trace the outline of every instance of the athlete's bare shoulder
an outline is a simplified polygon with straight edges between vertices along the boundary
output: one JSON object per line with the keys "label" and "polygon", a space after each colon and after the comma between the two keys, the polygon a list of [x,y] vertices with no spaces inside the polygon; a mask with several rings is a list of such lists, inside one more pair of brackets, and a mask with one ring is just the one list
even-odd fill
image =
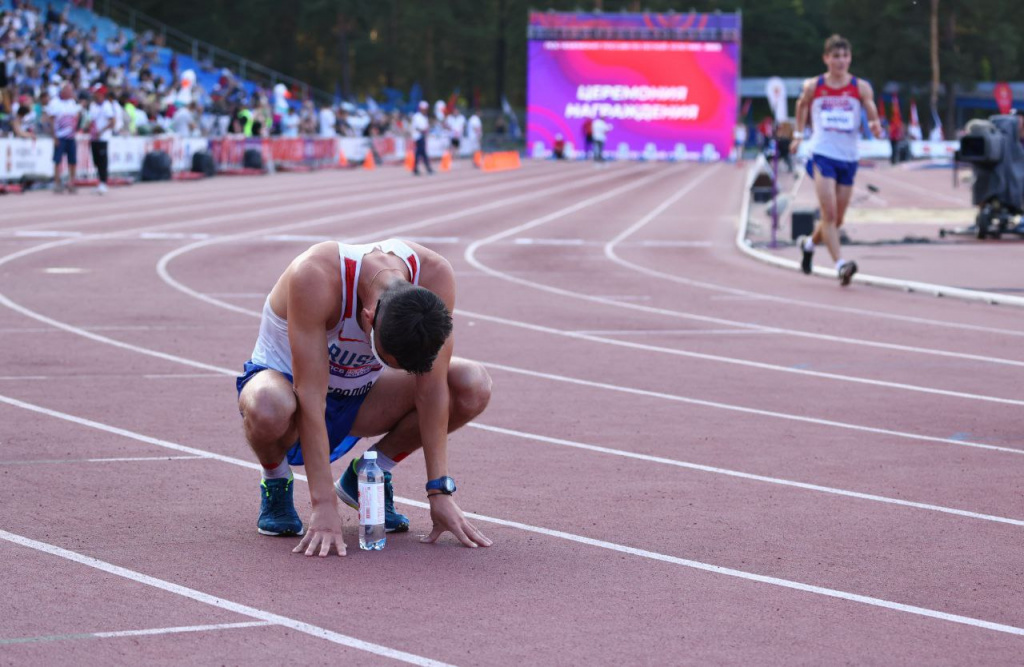
{"label": "athlete's bare shoulder", "polygon": [[804,79],[801,89],[801,97],[807,99],[813,95],[817,81],[819,77],[815,76]]}
{"label": "athlete's bare shoulder", "polygon": [[858,91],[862,97],[867,96],[873,96],[873,89],[870,83],[862,78],[858,77],[856,79],[857,83]]}
{"label": "athlete's bare shoulder", "polygon": [[270,294],[271,307],[283,320],[288,318],[288,303],[293,298],[308,299],[330,303],[339,301],[342,290],[340,264],[337,242],[329,241],[315,244],[293,259],[279,279]]}
{"label": "athlete's bare shoulder", "polygon": [[439,253],[414,242],[406,242],[419,256],[421,264],[420,285],[434,292],[439,296],[451,307],[454,302],[455,290],[455,283],[454,270],[449,261]]}

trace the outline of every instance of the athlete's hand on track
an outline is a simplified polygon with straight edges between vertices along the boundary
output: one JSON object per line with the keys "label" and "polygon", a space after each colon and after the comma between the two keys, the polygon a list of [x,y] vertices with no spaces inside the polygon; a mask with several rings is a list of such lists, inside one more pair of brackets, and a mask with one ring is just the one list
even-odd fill
{"label": "athlete's hand on track", "polygon": [[797,151],[803,138],[801,134],[794,134],[790,146],[790,153],[794,155]]}
{"label": "athlete's hand on track", "polygon": [[479,546],[491,546],[493,542],[467,520],[464,514],[454,501],[452,496],[443,494],[429,495],[433,528],[428,536],[421,538],[420,542],[433,543],[445,532],[449,531],[466,547],[475,548]]}
{"label": "athlete's hand on track", "polygon": [[306,556],[315,556],[325,557],[330,555],[332,544],[339,556],[346,556],[346,546],[342,534],[342,526],[343,522],[336,504],[327,503],[314,507],[306,533],[298,545],[293,549],[293,553],[299,553],[304,551]]}

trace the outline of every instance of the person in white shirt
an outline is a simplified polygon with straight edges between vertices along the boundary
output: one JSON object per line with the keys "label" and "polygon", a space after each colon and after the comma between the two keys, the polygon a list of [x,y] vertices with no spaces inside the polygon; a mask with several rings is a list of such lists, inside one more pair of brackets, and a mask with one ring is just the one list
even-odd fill
{"label": "person in white shirt", "polygon": [[172,132],[176,135],[186,137],[192,136],[194,131],[197,126],[197,107],[194,101],[185,106],[177,108],[171,121],[171,126]]}
{"label": "person in white shirt", "polygon": [[430,126],[430,122],[426,114],[429,112],[429,104],[425,101],[421,101],[418,106],[418,110],[413,116],[411,124],[411,137],[415,143],[414,175],[419,175],[419,164],[422,159],[428,173],[432,175],[433,171],[426,150],[426,139]]}
{"label": "person in white shirt", "polygon": [[450,135],[451,146],[454,154],[458,154],[461,143],[461,140],[465,133],[466,119],[456,106],[446,120],[446,125]]}
{"label": "person in white shirt", "polygon": [[324,106],[319,113],[319,136],[323,138],[332,138],[337,135],[336,128],[336,116],[333,110],[328,106]]}
{"label": "person in white shirt", "polygon": [[59,194],[62,190],[63,185],[62,176],[62,165],[65,154],[67,158],[69,177],[68,192],[75,193],[74,182],[76,178],[77,164],[77,155],[75,137],[82,111],[74,96],[74,89],[70,83],[64,83],[60,90],[59,96],[52,99],[45,108],[45,113],[48,118],[54,137],[54,155],[53,160],[55,165],[54,188],[54,193]]}
{"label": "person in white shirt", "polygon": [[482,124],[478,111],[474,109],[468,120],[466,136],[470,143],[471,147],[474,151],[482,150],[482,137],[483,133]]}
{"label": "person in white shirt", "polygon": [[607,133],[612,129],[612,125],[603,120],[600,116],[596,116],[593,121],[592,126],[592,135],[594,146],[594,151],[595,161],[599,163],[604,163],[604,158],[603,152],[605,143],[607,139]]}
{"label": "person in white shirt", "polygon": [[294,138],[299,137],[299,132],[300,118],[294,107],[290,106],[281,120],[281,133],[283,137]]}
{"label": "person in white shirt", "polygon": [[117,117],[113,104],[107,98],[107,88],[101,84],[95,84],[92,88],[94,98],[89,108],[90,147],[93,161],[97,168],[99,176],[99,182],[96,193],[102,195],[107,192],[108,172],[108,141],[112,138]]}

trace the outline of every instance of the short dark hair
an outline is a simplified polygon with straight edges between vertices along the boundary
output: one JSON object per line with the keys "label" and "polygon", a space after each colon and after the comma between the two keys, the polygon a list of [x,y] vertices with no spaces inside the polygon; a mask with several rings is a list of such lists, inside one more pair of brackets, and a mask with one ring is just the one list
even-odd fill
{"label": "short dark hair", "polygon": [[850,41],[838,34],[834,34],[825,40],[823,53],[827,55],[828,54],[835,50],[844,50],[852,52]]}
{"label": "short dark hair", "polygon": [[445,304],[436,294],[425,288],[396,280],[387,287],[382,295],[379,307],[383,309],[378,326],[380,342],[385,352],[394,356],[400,368],[414,374],[424,374],[430,371],[439,352],[452,331],[452,317]]}

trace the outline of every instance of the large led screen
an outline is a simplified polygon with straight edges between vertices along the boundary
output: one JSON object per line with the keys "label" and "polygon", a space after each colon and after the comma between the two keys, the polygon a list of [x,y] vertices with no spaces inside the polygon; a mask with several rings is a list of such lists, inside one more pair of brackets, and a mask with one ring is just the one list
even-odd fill
{"label": "large led screen", "polygon": [[737,113],[738,46],[734,43],[663,41],[529,41],[527,128],[528,151],[537,156],[549,154],[558,134],[580,153],[584,145],[583,131],[585,119],[599,115],[612,126],[605,147],[606,154],[623,159],[721,159],[729,155]]}

